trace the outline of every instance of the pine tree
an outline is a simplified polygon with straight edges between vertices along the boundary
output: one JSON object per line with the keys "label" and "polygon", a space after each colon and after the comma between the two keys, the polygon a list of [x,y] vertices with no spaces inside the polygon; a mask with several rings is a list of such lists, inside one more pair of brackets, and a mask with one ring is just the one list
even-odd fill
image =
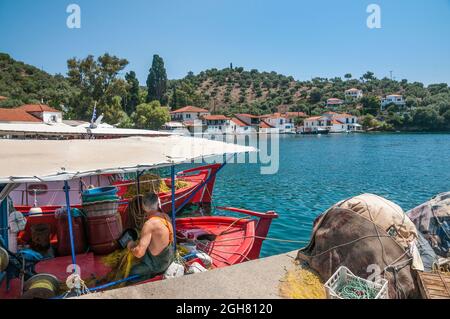
{"label": "pine tree", "polygon": [[147,90],[148,88],[147,102],[152,102],[150,101],[158,100],[162,105],[166,105],[167,76],[165,68],[163,59],[158,55],[153,56],[152,66],[149,71],[149,74],[147,80]]}

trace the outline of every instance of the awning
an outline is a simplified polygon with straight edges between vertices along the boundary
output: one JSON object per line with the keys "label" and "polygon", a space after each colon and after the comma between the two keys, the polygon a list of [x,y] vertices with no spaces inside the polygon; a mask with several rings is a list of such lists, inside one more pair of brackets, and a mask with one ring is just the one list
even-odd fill
{"label": "awning", "polygon": [[94,135],[104,136],[108,135],[125,136],[156,136],[167,135],[167,133],[150,130],[118,128],[102,124],[95,128],[89,128],[90,123],[74,126],[62,123],[54,123],[50,124],[42,123],[0,123],[0,134],[5,135],[9,134],[14,135],[56,135],[81,136]]}
{"label": "awning", "polygon": [[132,137],[116,139],[78,140],[12,140],[6,139],[0,140],[0,183],[16,183],[63,180],[92,175],[102,174],[131,172],[177,164],[190,162],[191,160],[236,153],[253,152],[255,148],[199,138],[172,135],[170,136],[148,137]]}

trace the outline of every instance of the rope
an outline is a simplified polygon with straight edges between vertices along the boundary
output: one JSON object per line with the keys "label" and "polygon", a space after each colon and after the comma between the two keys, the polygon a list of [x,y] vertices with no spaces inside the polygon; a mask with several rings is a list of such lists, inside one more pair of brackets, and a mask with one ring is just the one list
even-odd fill
{"label": "rope", "polygon": [[143,226],[146,220],[145,215],[143,212],[141,205],[142,201],[142,195],[137,195],[130,201],[128,206],[127,209],[127,217],[130,223],[130,227],[133,228],[138,229],[142,229]]}
{"label": "rope", "polygon": [[315,255],[312,255],[309,257],[314,258],[320,256],[338,248],[346,246],[354,243],[364,239],[376,237],[389,237],[390,239],[390,236],[386,235],[379,235],[381,236],[375,235],[366,235],[345,243],[338,245],[332,247],[322,252]]}
{"label": "rope", "polygon": [[223,239],[219,240],[215,240],[214,243],[221,242],[231,241],[241,239],[249,238],[253,238],[265,240],[269,240],[281,242],[286,242],[304,244],[310,242],[308,241],[292,240],[275,238],[271,237],[265,237],[253,235],[254,236],[245,236],[230,238]]}
{"label": "rope", "polygon": [[238,222],[245,219],[249,219],[251,217],[249,216],[246,216],[242,217],[233,221],[226,229],[216,236],[220,236],[226,234],[228,230]]}

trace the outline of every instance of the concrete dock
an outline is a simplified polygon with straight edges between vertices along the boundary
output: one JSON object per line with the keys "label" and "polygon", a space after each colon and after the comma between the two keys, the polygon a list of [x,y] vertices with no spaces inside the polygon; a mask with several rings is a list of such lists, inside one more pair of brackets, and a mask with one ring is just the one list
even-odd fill
{"label": "concrete dock", "polygon": [[209,298],[213,299],[246,298],[252,299],[275,298],[282,298],[279,294],[279,287],[281,282],[287,271],[297,267],[294,261],[297,251],[287,253],[251,261],[219,269],[215,269],[202,273],[187,275],[177,278],[133,286],[86,295],[79,298],[108,299],[139,299],[156,298],[167,299],[171,298],[180,299],[198,299]]}

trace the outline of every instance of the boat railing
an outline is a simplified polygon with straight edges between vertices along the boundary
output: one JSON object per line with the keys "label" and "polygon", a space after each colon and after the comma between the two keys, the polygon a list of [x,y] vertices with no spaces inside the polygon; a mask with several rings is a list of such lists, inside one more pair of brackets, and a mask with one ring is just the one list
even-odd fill
{"label": "boat railing", "polygon": [[273,219],[278,218],[278,214],[274,211],[268,211],[264,213],[263,212],[259,212],[243,209],[238,208],[230,207],[217,206],[216,209],[228,211],[238,213],[244,214],[256,217],[263,219]]}
{"label": "boat railing", "polygon": [[183,176],[192,173],[197,172],[203,170],[213,169],[217,169],[222,165],[220,164],[211,164],[211,165],[196,167],[188,169],[182,171],[177,173],[177,176]]}

